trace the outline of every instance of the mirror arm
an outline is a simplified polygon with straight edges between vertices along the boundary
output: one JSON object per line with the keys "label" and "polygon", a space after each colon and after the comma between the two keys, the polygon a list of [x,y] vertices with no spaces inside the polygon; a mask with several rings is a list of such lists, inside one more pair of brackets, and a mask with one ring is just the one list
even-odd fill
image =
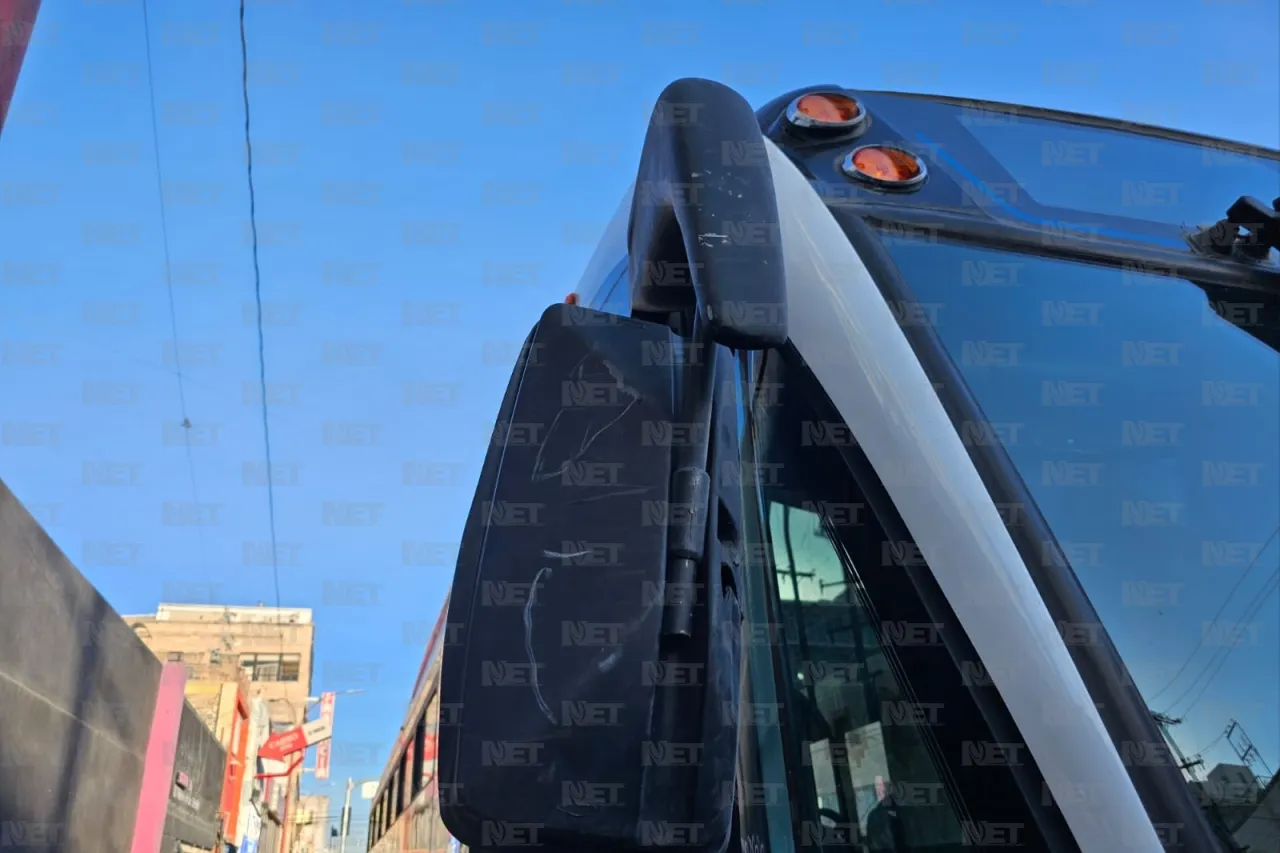
{"label": "mirror arm", "polygon": [[[709,464],[715,381],[715,347],[709,339],[706,323],[694,312],[691,337],[684,339],[684,357],[680,364],[677,385],[680,402],[673,415],[692,439],[674,448],[668,521],[667,559],[659,656],[663,671],[673,671],[682,666],[706,663],[695,647],[695,612],[700,590],[708,590],[707,551],[708,515],[712,491]],[[658,687],[654,708],[655,718],[650,737],[657,743],[677,743],[689,740],[689,722],[697,717],[702,696],[693,701],[686,686],[668,684]],[[646,800],[658,807],[662,815],[688,807],[690,801],[676,792],[691,790],[692,768],[654,767],[646,775]]]}
{"label": "mirror arm", "polygon": [[672,509],[668,543],[667,592],[664,601],[663,636],[690,639],[693,633],[693,612],[706,555],[706,538],[711,487],[708,463],[715,382],[714,344],[709,341],[705,322],[695,312],[692,338],[688,339],[679,382],[682,403],[676,413],[680,423],[689,424],[692,440],[677,448],[671,488]]}
{"label": "mirror arm", "polygon": [[787,340],[786,279],[779,230],[780,217],[767,148],[755,111],[741,95],[719,82],[686,77],[666,86],[655,105],[643,146],[635,184],[628,235],[629,281],[633,316],[679,311],[693,304],[704,323],[707,340],[737,349],[762,350],[783,346]]}

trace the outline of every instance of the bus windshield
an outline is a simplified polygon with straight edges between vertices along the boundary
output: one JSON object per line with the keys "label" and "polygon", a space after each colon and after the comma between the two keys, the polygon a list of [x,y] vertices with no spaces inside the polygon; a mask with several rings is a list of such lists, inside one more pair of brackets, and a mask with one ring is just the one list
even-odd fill
{"label": "bus windshield", "polygon": [[1280,735],[1274,721],[1280,701],[1280,630],[1276,590],[1280,580],[1280,355],[1273,349],[1276,302],[1249,291],[1233,291],[1228,303],[1189,282],[1083,263],[989,251],[955,243],[892,239],[885,243],[988,421],[965,440],[1003,443],[1151,710],[1176,721],[1166,729],[1173,753],[1204,762],[1188,771],[1202,803],[1212,802],[1238,840],[1280,761]]}
{"label": "bus windshield", "polygon": [[905,138],[929,151],[938,168],[970,192],[993,216],[1025,224],[1088,223],[1101,234],[1147,241],[1156,232],[1197,227],[1217,222],[1238,197],[1249,194],[1268,202],[1280,193],[1280,154],[1217,141],[1194,142],[1172,137],[1025,115],[1026,109],[1011,108],[1006,112],[963,106],[943,100],[878,95],[872,111]]}
{"label": "bus windshield", "polygon": [[[999,162],[1031,200],[1045,207],[1094,212],[1112,216],[1151,218],[1170,225],[1204,225],[1221,218],[1231,203],[1242,194],[1262,194],[1268,202],[1280,188],[1280,162],[1218,148],[1201,146],[1132,133],[1020,117],[1019,121],[1001,127],[969,120],[965,129]],[[1065,173],[1088,176],[1083,179],[1063,179]]]}

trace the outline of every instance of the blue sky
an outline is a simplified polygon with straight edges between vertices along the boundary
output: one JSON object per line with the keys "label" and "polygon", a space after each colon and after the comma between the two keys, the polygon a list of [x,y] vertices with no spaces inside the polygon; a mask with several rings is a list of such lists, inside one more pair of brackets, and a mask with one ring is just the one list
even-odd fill
{"label": "blue sky", "polygon": [[[515,350],[542,308],[571,290],[635,169],[649,109],[662,86],[683,75],[721,79],[758,104],[793,87],[819,82],[990,98],[1137,119],[1274,146],[1280,136],[1279,11],[1263,0],[987,3],[896,0],[858,4],[774,0],[340,3],[335,0],[257,0],[248,13],[251,83],[273,456],[284,480],[275,491],[282,603],[317,610],[316,689],[365,689],[339,701],[334,780],[379,774],[450,577],[453,550]],[[0,474],[120,612],[138,612],[183,597],[230,603],[275,602],[271,572],[245,548],[268,537],[266,491],[244,472],[263,458],[252,301],[236,11],[232,3],[194,18],[187,4],[156,0],[150,7],[160,164],[165,180],[183,394],[194,440],[189,461],[177,426],[182,419],[166,290],[141,7],[135,0],[46,0],[0,145],[0,263],[0,382],[8,438],[0,444]],[[197,501],[210,525],[177,524]],[[339,513],[372,521],[356,527],[324,523]]]}

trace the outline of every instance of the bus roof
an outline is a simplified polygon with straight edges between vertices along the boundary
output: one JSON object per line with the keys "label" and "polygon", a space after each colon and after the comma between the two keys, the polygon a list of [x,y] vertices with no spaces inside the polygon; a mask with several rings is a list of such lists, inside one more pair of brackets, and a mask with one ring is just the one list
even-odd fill
{"label": "bus roof", "polygon": [[[1280,160],[1280,150],[1215,136],[1150,124],[1092,114],[1008,102],[915,92],[835,87],[854,95],[859,94],[876,95],[925,100],[980,111],[1004,113],[1032,119],[1056,121],[1163,138],[1168,140],[1220,148],[1263,158]],[[772,100],[758,110],[757,114],[763,117],[776,115],[787,103],[802,94],[815,91],[832,91],[832,86],[810,86],[790,92]]]}

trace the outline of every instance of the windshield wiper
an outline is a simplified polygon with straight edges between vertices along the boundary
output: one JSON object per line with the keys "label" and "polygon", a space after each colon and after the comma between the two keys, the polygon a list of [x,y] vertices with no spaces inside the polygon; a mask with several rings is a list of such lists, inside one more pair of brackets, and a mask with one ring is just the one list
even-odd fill
{"label": "windshield wiper", "polygon": [[1253,196],[1241,196],[1228,210],[1225,218],[1190,235],[1189,240],[1193,247],[1204,253],[1226,257],[1235,256],[1255,263],[1265,261],[1273,248],[1280,251],[1280,197],[1272,201],[1270,209]]}
{"label": "windshield wiper", "polygon": [[1280,354],[1280,291],[1269,293],[1252,291],[1252,298],[1242,297],[1240,288],[1225,285],[1213,284],[1194,279],[1187,279],[1204,293],[1209,307],[1222,321],[1251,336]]}
{"label": "windshield wiper", "polygon": [[[1191,246],[1203,254],[1256,264],[1266,261],[1273,249],[1280,250],[1280,196],[1273,201],[1270,208],[1253,196],[1242,196],[1228,208],[1227,217],[1188,236]],[[1188,278],[1203,290],[1220,317],[1280,353],[1280,309],[1276,301],[1280,288],[1272,287],[1269,292],[1258,293],[1262,302],[1239,303],[1226,291],[1234,288],[1220,283],[1210,283],[1193,278]]]}

